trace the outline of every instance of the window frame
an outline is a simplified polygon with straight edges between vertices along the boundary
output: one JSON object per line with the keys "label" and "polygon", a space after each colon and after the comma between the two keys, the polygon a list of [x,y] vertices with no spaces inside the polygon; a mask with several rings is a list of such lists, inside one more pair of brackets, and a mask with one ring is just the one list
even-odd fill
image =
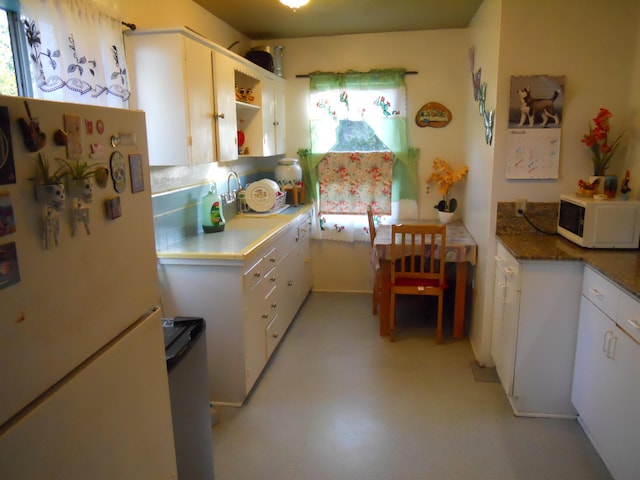
{"label": "window frame", "polygon": [[17,88],[19,96],[28,97],[33,97],[33,93],[31,83],[30,70],[28,58],[28,52],[25,35],[22,34],[23,30],[23,26],[21,16],[19,12],[12,10],[3,8],[7,15],[7,20],[15,71]]}

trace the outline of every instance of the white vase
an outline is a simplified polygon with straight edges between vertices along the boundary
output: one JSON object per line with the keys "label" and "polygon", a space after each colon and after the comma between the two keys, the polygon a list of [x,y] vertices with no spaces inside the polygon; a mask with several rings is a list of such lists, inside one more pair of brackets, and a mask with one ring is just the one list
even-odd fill
{"label": "white vase", "polygon": [[438,211],[438,215],[440,223],[443,224],[448,224],[453,219],[454,213],[455,212],[452,212]]}
{"label": "white vase", "polygon": [[297,159],[291,158],[285,158],[278,161],[278,164],[275,169],[275,178],[280,187],[293,187],[299,184],[302,180],[302,170]]}

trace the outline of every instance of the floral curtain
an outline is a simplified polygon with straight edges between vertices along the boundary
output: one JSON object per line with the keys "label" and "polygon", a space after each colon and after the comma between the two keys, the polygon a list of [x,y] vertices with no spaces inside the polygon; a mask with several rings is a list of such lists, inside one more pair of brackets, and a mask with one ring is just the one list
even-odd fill
{"label": "floral curtain", "polygon": [[90,0],[21,0],[30,63],[34,98],[124,108],[128,108],[130,90],[125,59],[121,20],[114,18]]}
{"label": "floral curtain", "polygon": [[305,183],[318,213],[318,221],[313,232],[315,237],[347,241],[359,240],[368,241],[368,225],[365,213],[366,205],[371,203],[376,215],[392,215],[392,204],[409,203],[411,211],[417,211],[418,180],[417,176],[418,150],[408,148],[406,93],[404,81],[405,69],[389,69],[364,72],[348,71],[344,73],[313,72],[310,76],[310,117],[311,149],[298,151],[303,169]]}

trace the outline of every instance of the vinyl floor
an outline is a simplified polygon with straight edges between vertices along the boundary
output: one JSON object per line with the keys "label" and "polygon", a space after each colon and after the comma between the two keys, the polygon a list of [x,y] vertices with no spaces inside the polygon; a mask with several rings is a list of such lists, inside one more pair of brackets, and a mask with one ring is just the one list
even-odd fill
{"label": "vinyl floor", "polygon": [[371,314],[370,295],[361,294],[315,292],[310,294],[243,408],[219,407],[220,421],[213,429],[216,480],[591,480],[611,479],[610,474],[576,420],[514,417],[500,382],[477,380],[472,371],[474,357],[468,340],[451,340],[450,320],[445,323],[445,344],[435,345],[435,323],[427,299],[408,299],[398,307],[398,340],[393,344],[378,335],[377,317]]}

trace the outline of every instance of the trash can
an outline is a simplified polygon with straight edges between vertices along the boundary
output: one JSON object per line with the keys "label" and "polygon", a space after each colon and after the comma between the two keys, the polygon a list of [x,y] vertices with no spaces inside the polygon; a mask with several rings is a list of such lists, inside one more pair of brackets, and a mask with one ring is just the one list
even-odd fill
{"label": "trash can", "polygon": [[214,480],[213,452],[208,381],[206,341],[205,331],[206,325],[202,318],[192,317],[176,317],[172,319],[163,319],[166,361],[168,373],[171,406],[178,475],[179,480]]}

